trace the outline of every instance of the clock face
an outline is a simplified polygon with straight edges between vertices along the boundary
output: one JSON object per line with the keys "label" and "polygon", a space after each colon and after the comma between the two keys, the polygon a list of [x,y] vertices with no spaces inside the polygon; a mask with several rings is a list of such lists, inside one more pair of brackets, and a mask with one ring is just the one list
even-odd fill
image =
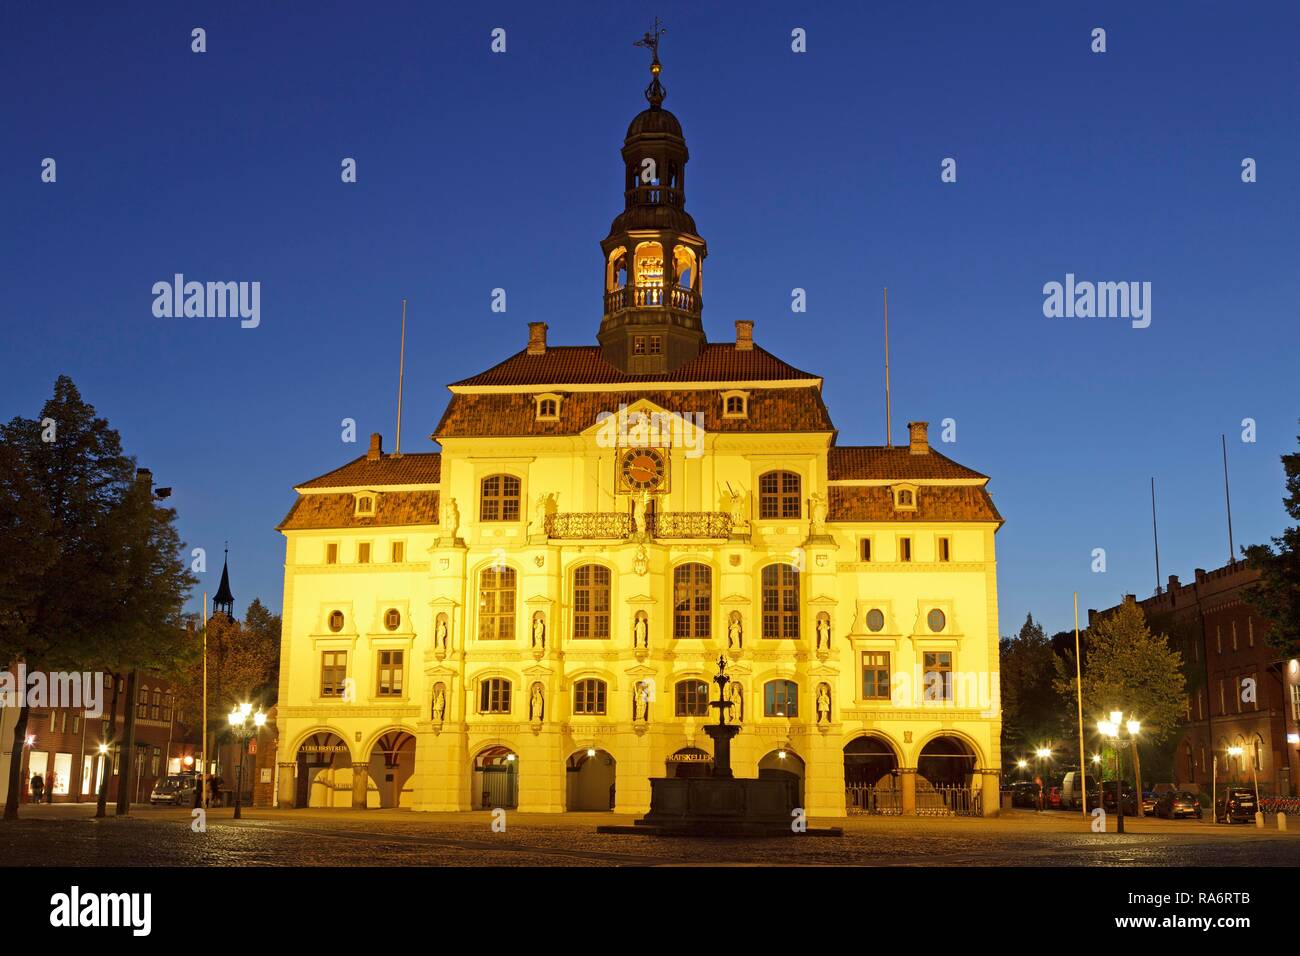
{"label": "clock face", "polygon": [[647,491],[656,490],[663,486],[666,476],[666,462],[661,452],[653,449],[631,449],[623,453],[620,459],[620,476],[625,487],[634,491]]}

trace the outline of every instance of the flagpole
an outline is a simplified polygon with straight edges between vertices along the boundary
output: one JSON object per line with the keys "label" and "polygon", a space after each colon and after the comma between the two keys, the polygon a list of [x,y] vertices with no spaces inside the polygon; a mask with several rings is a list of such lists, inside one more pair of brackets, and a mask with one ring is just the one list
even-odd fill
{"label": "flagpole", "polygon": [[401,456],[401,435],[404,369],[404,347],[406,316],[407,301],[404,297],[402,304],[401,340],[399,359],[399,382],[397,407],[396,445],[395,454]]}
{"label": "flagpole", "polygon": [[884,318],[885,352],[886,402],[886,447],[892,447],[892,415],[890,381],[888,302],[887,287],[884,287]]}
{"label": "flagpole", "polygon": [[1078,606],[1077,591],[1075,591],[1073,600],[1074,612],[1074,627],[1075,633],[1077,704],[1080,764],[1080,775],[1083,794],[1082,809],[1084,819],[1087,823],[1088,815],[1087,797],[1088,793],[1086,782],[1087,778],[1083,720],[1081,669],[1080,642],[1078,620]]}
{"label": "flagpole", "polygon": [[1229,566],[1235,562],[1235,551],[1233,537],[1228,471],[1228,462],[1226,452],[1226,434],[1221,434],[1221,439],[1223,451],[1224,478],[1229,544]]}
{"label": "flagpole", "polygon": [[200,799],[202,808],[206,808],[208,804],[207,767],[208,754],[207,753],[208,739],[207,735],[208,709],[207,682],[208,682],[207,635],[206,631],[208,619],[207,615],[208,599],[204,591],[203,602],[203,693],[202,742],[200,784],[201,790]]}

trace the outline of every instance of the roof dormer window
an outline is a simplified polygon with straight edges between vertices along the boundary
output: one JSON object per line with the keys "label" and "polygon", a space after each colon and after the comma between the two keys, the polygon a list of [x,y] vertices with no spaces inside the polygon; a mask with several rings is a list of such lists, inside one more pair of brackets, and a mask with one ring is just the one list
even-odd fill
{"label": "roof dormer window", "polygon": [[562,396],[554,393],[546,393],[535,396],[536,408],[536,420],[541,421],[558,421]]}
{"label": "roof dormer window", "polygon": [[360,517],[373,517],[376,513],[376,507],[377,497],[376,493],[370,491],[355,493],[355,516]]}
{"label": "roof dormer window", "polygon": [[722,397],[723,407],[723,417],[729,419],[744,419],[748,417],[748,403],[749,393],[744,391],[732,390],[723,393]]}
{"label": "roof dormer window", "polygon": [[907,484],[893,486],[894,502],[895,511],[915,511],[917,507],[917,489],[915,485]]}

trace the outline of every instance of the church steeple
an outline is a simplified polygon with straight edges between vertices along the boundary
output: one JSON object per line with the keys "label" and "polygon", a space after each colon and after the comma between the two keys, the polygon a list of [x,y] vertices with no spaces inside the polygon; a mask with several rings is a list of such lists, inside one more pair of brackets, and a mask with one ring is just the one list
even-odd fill
{"label": "church steeple", "polygon": [[223,557],[223,569],[218,589],[213,598],[213,607],[214,613],[224,613],[228,618],[233,620],[234,600],[230,585],[228,571],[228,547]]}
{"label": "church steeple", "polygon": [[678,118],[661,107],[667,92],[660,82],[659,42],[664,31],[656,18],[655,28],[635,44],[652,50],[651,81],[645,92],[650,107],[636,116],[630,123],[622,150],[625,172],[625,209],[614,219],[608,236],[601,243],[604,260],[604,310],[598,338],[607,361],[626,372],[638,375],[669,372],[697,356],[705,342],[701,316],[700,272],[708,250],[685,206],[684,172],[689,156]]}

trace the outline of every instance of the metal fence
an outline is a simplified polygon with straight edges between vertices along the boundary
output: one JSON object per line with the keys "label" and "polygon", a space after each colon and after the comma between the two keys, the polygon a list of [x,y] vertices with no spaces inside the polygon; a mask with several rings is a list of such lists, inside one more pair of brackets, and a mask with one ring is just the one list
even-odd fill
{"label": "metal fence", "polygon": [[846,802],[847,812],[851,815],[867,814],[874,815],[902,815],[901,799],[901,791],[892,787],[884,787],[868,784],[851,784],[846,787]]}
{"label": "metal fence", "polygon": [[[982,791],[962,785],[940,786],[923,785],[916,788],[916,816],[982,816]],[[862,784],[851,784],[846,787],[846,808],[849,815],[903,815],[901,788]]]}

